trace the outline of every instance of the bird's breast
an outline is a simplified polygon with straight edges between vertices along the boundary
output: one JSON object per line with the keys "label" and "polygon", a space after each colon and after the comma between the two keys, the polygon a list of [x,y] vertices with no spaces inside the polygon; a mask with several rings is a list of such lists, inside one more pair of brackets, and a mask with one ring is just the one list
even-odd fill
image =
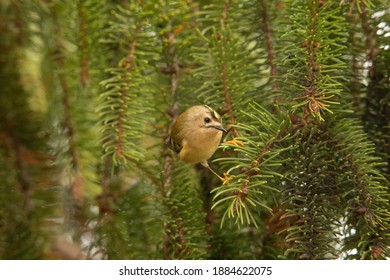
{"label": "bird's breast", "polygon": [[182,149],[179,154],[179,158],[184,161],[190,163],[197,163],[202,162],[209,159],[213,155],[217,148],[220,143],[223,133],[217,130],[213,130],[211,131],[207,131],[207,133],[195,135],[186,139],[183,139],[183,145]]}

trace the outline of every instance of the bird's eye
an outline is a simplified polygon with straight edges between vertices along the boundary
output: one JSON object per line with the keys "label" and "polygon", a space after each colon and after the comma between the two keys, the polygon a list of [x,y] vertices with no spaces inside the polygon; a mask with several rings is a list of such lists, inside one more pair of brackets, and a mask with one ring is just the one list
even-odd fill
{"label": "bird's eye", "polygon": [[210,123],[211,121],[211,119],[207,117],[204,119],[205,123]]}

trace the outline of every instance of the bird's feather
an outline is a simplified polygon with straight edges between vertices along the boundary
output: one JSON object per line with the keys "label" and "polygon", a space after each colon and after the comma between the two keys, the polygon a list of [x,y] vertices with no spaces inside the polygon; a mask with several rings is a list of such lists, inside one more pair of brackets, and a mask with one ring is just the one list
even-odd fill
{"label": "bird's feather", "polygon": [[171,136],[169,139],[169,147],[174,151],[177,153],[181,153],[180,152],[182,148],[182,145],[181,145],[174,141],[174,140]]}
{"label": "bird's feather", "polygon": [[[181,133],[180,132],[179,123],[177,119],[176,121],[172,127],[172,129],[169,140],[169,147],[177,153],[181,153],[180,152],[182,149],[183,138],[183,134]],[[179,116],[178,119],[182,117],[183,116]]]}

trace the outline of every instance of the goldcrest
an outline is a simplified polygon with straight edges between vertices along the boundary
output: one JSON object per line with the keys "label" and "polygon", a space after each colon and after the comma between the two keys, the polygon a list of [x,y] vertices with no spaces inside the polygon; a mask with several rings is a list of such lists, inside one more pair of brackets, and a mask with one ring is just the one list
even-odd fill
{"label": "goldcrest", "polygon": [[222,127],[222,119],[218,113],[207,105],[198,105],[189,108],[177,117],[172,127],[169,142],[170,147],[176,152],[181,160],[188,163],[199,163],[208,169],[223,181],[225,180],[222,178],[209,167],[207,160],[213,155],[221,141],[224,132],[228,132]]}

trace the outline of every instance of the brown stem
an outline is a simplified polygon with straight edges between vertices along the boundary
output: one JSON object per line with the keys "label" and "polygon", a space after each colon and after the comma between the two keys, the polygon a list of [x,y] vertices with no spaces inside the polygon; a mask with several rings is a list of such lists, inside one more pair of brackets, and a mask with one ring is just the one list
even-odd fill
{"label": "brown stem", "polygon": [[20,190],[23,196],[23,210],[25,218],[28,219],[30,213],[32,209],[31,200],[31,194],[32,190],[31,185],[31,179],[25,157],[25,149],[19,141],[14,134],[12,129],[6,124],[12,122],[8,120],[5,124],[5,129],[0,138],[4,141],[1,141],[10,155],[11,160],[10,161],[13,166],[12,170],[17,170],[16,174],[16,178],[18,183],[20,187]]}
{"label": "brown stem", "polygon": [[73,119],[71,105],[71,92],[69,84],[65,74],[63,70],[66,66],[64,50],[62,43],[63,33],[59,23],[56,11],[54,7],[51,10],[55,31],[55,39],[56,45],[55,50],[57,54],[55,60],[59,69],[61,69],[58,74],[58,76],[62,91],[62,102],[64,110],[64,115],[63,126],[69,142],[69,150],[74,169],[76,174],[76,178],[71,187],[73,198],[78,201],[82,201],[84,194],[83,186],[81,176],[81,171],[80,160],[77,148],[76,139],[76,132],[73,123]]}
{"label": "brown stem", "polygon": [[[225,108],[229,118],[230,124],[230,125],[234,125],[236,121],[234,115],[232,105],[230,88],[230,84],[228,76],[228,66],[226,58],[224,63],[222,66],[221,71],[221,80],[222,78],[224,96],[226,108]],[[222,29],[225,29],[227,25],[228,15],[229,9],[231,4],[231,0],[227,0],[225,3],[224,8],[221,19],[222,23]],[[234,127],[230,129],[230,133],[235,137],[239,136],[237,131]]]}
{"label": "brown stem", "polygon": [[227,25],[228,15],[228,11],[230,7],[231,3],[231,2],[232,1],[228,0],[225,2],[224,9],[222,15],[222,24],[224,29]]}
{"label": "brown stem", "polygon": [[321,67],[317,63],[317,57],[316,50],[319,46],[319,42],[316,41],[315,38],[317,30],[319,3],[317,5],[313,2],[313,6],[310,11],[310,21],[308,25],[309,34],[307,36],[307,40],[302,43],[302,48],[306,48],[307,52],[307,66],[306,81],[304,85],[303,85],[306,89],[302,96],[302,97],[311,99],[309,103],[308,101],[304,114],[304,121],[308,124],[310,121],[309,117],[311,116],[310,111],[317,115],[319,112],[319,107],[316,99],[317,89],[317,81],[318,71]]}
{"label": "brown stem", "polygon": [[142,21],[137,27],[134,33],[135,33],[134,40],[130,44],[128,53],[124,61],[120,65],[121,68],[125,69],[125,81],[126,85],[121,86],[119,91],[120,95],[118,100],[119,106],[117,121],[117,141],[115,147],[115,152],[120,159],[125,159],[124,150],[123,148],[125,140],[124,133],[124,129],[126,121],[126,116],[125,116],[127,100],[127,85],[131,82],[130,77],[133,70],[136,48],[138,43],[137,36],[141,31],[141,27]]}
{"label": "brown stem", "polygon": [[[230,124],[230,125],[234,125],[235,123],[235,119],[233,111],[231,98],[230,89],[230,85],[227,72],[228,72],[228,68],[227,63],[224,63],[222,67],[221,74],[222,78],[224,95],[226,107],[226,110],[229,118]],[[229,131],[232,133],[233,137],[237,137],[239,136],[237,131],[234,127]]]}
{"label": "brown stem", "polygon": [[[267,5],[265,0],[260,0],[260,2],[262,9],[261,18],[262,16],[262,21],[263,31],[265,35],[266,42],[266,46],[268,59],[268,63],[271,69],[271,77],[275,78],[277,75],[277,67],[274,61],[275,60],[275,56],[274,51],[272,44],[272,33],[273,31],[271,27],[269,18]],[[279,87],[276,81],[273,81],[271,85],[273,90],[275,90],[279,88]],[[275,102],[277,101],[275,98]]]}
{"label": "brown stem", "polygon": [[367,53],[368,61],[372,63],[371,64],[369,68],[369,77],[372,78],[374,77],[375,64],[377,53],[378,55],[378,50],[376,42],[376,28],[375,28],[370,24],[369,17],[367,10],[363,2],[361,3],[362,7],[362,12],[360,15],[363,30],[366,36],[366,41]]}
{"label": "brown stem", "polygon": [[[351,80],[351,84],[350,85],[352,101],[353,107],[355,112],[361,112],[360,103],[360,93],[361,85],[360,78],[361,80],[360,74],[361,70],[360,59],[357,51],[360,46],[360,40],[352,28],[350,28],[349,37],[351,42],[352,54],[352,63],[351,68],[353,76]],[[358,15],[352,14],[347,16],[350,26],[356,26],[360,18]]]}
{"label": "brown stem", "polygon": [[80,42],[79,42],[81,54],[80,76],[81,86],[85,86],[89,78],[88,66],[89,62],[88,54],[87,27],[87,21],[85,13],[85,9],[81,2],[79,2],[78,10],[79,24],[79,31],[80,39],[79,37]]}
{"label": "brown stem", "polygon": [[183,257],[189,253],[186,248],[186,241],[184,237],[184,225],[180,218],[180,214],[178,208],[171,205],[168,201],[172,202],[170,189],[172,185],[173,175],[172,176],[173,162],[172,155],[168,148],[166,140],[169,136],[171,127],[178,114],[176,97],[180,78],[180,64],[177,55],[175,44],[176,37],[188,25],[185,23],[178,28],[170,32],[167,36],[167,41],[168,65],[167,69],[162,69],[162,73],[170,75],[170,85],[171,83],[170,94],[171,104],[167,110],[168,114],[171,118],[171,121],[163,140],[163,155],[164,159],[163,166],[164,173],[163,184],[159,184],[161,196],[163,197],[163,204],[169,213],[170,219],[164,226],[165,228],[165,233],[163,237],[163,258],[167,259],[171,258],[172,249],[174,249],[174,258],[178,259]]}

